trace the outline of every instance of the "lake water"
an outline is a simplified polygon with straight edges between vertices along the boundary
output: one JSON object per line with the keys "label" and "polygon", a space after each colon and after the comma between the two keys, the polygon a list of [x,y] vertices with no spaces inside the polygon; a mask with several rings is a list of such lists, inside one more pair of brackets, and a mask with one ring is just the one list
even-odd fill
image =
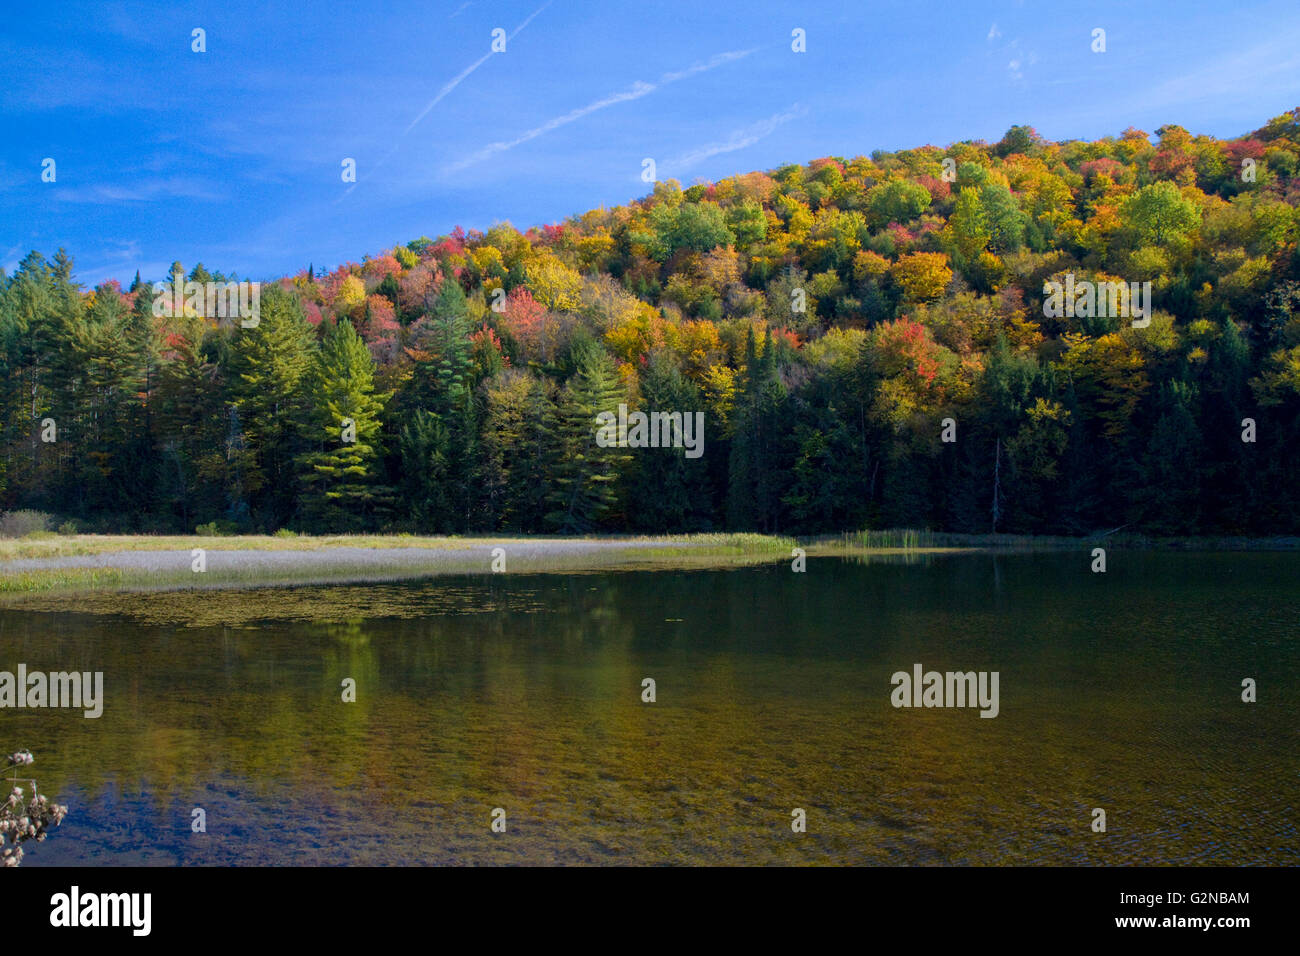
{"label": "lake water", "polygon": [[[1296,793],[1300,790],[1300,555],[1110,552],[1107,574],[1090,574],[1088,553],[968,554],[885,560],[813,558],[801,575],[785,563],[739,569],[449,577],[408,583],[116,597],[118,614],[0,610],[0,670],[103,671],[106,703],[98,720],[67,710],[0,710],[0,748],[33,750],[32,776],[71,811],[45,844],[28,844],[25,865],[144,864],[1300,864]],[[894,708],[890,675],[918,664],[937,671],[998,671],[999,715],[989,720],[971,708]],[[1242,678],[1257,680],[1258,703],[1242,703]],[[205,810],[207,833],[191,832],[193,808]],[[642,702],[642,679],[655,679],[656,702]],[[505,810],[505,833],[490,830],[492,809]],[[806,811],[807,832],[792,832],[793,809]],[[1106,832],[1092,832],[1094,807],[1106,810]],[[356,703],[341,701],[344,679],[356,680]]]}

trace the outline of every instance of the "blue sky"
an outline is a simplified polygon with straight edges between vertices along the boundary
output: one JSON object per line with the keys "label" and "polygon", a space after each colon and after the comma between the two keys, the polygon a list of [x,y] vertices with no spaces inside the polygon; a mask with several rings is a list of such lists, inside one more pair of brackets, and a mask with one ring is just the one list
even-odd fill
{"label": "blue sky", "polygon": [[[1251,2],[858,2],[802,3],[658,0],[632,3],[559,0],[276,4],[223,0],[219,3],[23,4],[7,12],[0,34],[0,265],[10,272],[27,250],[70,250],[81,282],[161,278],[174,259],[257,279],[355,260],[413,238],[508,220],[523,228],[645,195],[641,160],[655,158],[659,178],[690,182],[820,157],[999,137],[1012,124],[1030,124],[1049,139],[1093,138],[1177,122],[1194,132],[1233,137],[1300,103],[1300,5],[1294,0]],[[356,159],[358,183],[342,182],[342,159]],[[192,29],[205,29],[207,53],[191,52]],[[508,34],[505,53],[489,52],[495,27]],[[1106,29],[1106,53],[1092,53],[1092,30]],[[56,160],[56,183],[40,181],[45,157]],[[794,28],[806,31],[806,54],[790,50]]]}

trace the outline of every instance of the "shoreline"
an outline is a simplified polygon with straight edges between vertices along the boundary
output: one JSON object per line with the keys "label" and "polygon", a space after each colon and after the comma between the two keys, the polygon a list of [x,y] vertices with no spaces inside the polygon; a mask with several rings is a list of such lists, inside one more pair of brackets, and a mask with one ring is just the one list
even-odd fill
{"label": "shoreline", "polygon": [[0,542],[0,595],[42,592],[205,590],[290,585],[377,582],[433,577],[446,574],[575,572],[652,567],[710,567],[770,560],[790,555],[794,539],[748,535],[696,535],[606,538],[538,537],[429,538],[408,536],[285,537],[99,536],[85,535],[59,539],[22,539]]}
{"label": "shoreline", "polygon": [[753,534],[559,537],[530,536],[430,537],[403,535],[276,536],[42,535],[0,540],[0,595],[61,592],[114,592],[248,588],[276,585],[325,585],[417,579],[448,574],[582,572],[607,570],[708,568],[791,560],[794,548],[802,548],[806,556],[915,555],[967,552],[1015,552],[1089,549],[1197,551],[1300,551],[1300,537],[1254,538],[1240,537],[1162,538],[1117,534],[1075,538],[1035,536],[953,534],[899,529],[803,538]]}

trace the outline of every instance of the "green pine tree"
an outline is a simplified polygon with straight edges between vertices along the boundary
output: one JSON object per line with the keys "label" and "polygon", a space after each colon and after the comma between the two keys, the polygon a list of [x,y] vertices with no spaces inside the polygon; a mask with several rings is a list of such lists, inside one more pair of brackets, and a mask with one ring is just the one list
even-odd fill
{"label": "green pine tree", "polygon": [[305,448],[302,433],[309,397],[305,387],[317,342],[296,297],[277,285],[261,290],[259,322],[254,326],[234,328],[231,354],[232,396],[239,429],[234,455],[257,522],[274,529],[285,525],[295,513],[298,487],[296,460]]}
{"label": "green pine tree", "polygon": [[598,414],[604,412],[617,413],[617,405],[626,398],[612,361],[602,348],[585,348],[577,358],[578,370],[561,392],[556,436],[558,449],[546,523],[550,529],[564,533],[586,533],[595,530],[616,509],[619,472],[629,459],[625,450],[615,445],[601,448],[596,439]]}
{"label": "green pine tree", "polygon": [[[711,499],[706,462],[703,457],[687,458],[685,448],[648,448],[638,450],[632,458],[628,480],[628,499],[636,505],[629,513],[629,522],[633,528],[652,532],[664,530],[699,531],[708,529]],[[641,378],[641,410],[648,415],[652,412],[673,412],[692,419],[703,407],[698,389],[683,376],[675,359],[667,352],[657,351],[651,355]],[[710,451],[707,442],[704,446],[705,455]]]}
{"label": "green pine tree", "polygon": [[783,460],[782,439],[787,430],[783,421],[783,407],[786,395],[777,370],[775,350],[770,329],[766,331],[762,355],[756,355],[756,343],[751,326],[746,345],[746,374],[743,393],[738,401],[735,413],[728,498],[728,525],[735,530],[755,530],[775,534],[781,522],[782,500],[789,477],[788,463]]}
{"label": "green pine tree", "polygon": [[379,443],[382,412],[391,394],[376,394],[374,381],[375,367],[371,353],[348,320],[344,319],[327,332],[318,350],[307,383],[313,407],[304,436],[310,447],[298,459],[302,480],[301,506],[304,522],[309,529],[331,532],[353,531],[372,526],[377,513],[392,500],[389,490],[381,485],[382,450]]}

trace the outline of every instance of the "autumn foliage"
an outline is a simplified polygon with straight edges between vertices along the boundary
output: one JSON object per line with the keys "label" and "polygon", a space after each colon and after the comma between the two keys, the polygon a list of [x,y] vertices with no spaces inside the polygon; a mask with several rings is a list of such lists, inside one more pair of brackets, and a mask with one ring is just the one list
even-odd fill
{"label": "autumn foliage", "polygon": [[[330,270],[310,268],[268,285],[267,321],[253,331],[197,314],[156,319],[149,282],[78,287],[69,257],[29,254],[12,277],[1,275],[0,508],[40,507],[104,529],[229,527],[477,531],[754,529],[816,533],[883,524],[1072,534],[1124,525],[1154,533],[1297,533],[1300,514],[1300,109],[1227,141],[1170,125],[1092,141],[1046,142],[1029,126],[1015,126],[999,141],[825,158],[706,183],[657,182],[643,198],[520,232],[508,223],[416,239]],[[706,412],[706,454],[700,461],[590,450],[589,421],[619,404]],[[1069,275],[1085,281],[1152,283],[1149,323],[1114,315],[1044,315],[1045,283]],[[339,449],[344,418],[366,434],[365,449]],[[45,418],[59,421],[58,444],[32,440]],[[196,265],[190,279],[225,279]]]}

